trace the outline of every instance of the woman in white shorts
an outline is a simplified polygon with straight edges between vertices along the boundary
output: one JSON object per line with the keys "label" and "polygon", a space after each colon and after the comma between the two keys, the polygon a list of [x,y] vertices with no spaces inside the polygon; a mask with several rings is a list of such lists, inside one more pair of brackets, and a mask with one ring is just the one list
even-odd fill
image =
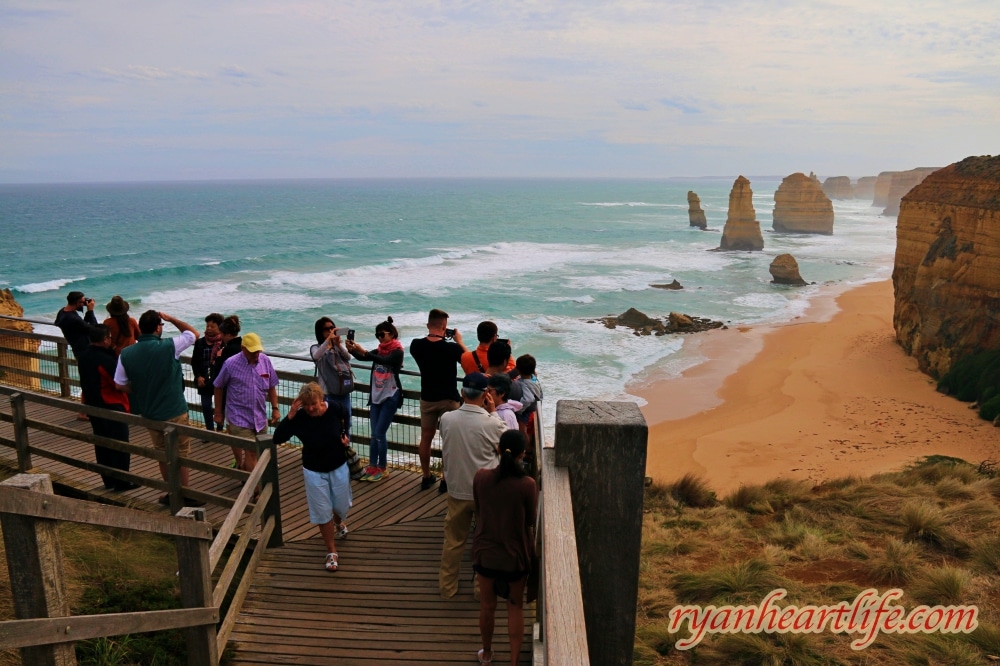
{"label": "woman in white shorts", "polygon": [[348,529],[344,521],[352,503],[349,468],[346,462],[346,452],[349,442],[344,423],[346,416],[338,404],[326,402],[322,388],[315,381],[302,387],[288,414],[279,424],[272,438],[277,445],[286,442],[294,436],[300,440],[305,490],[311,523],[317,525],[328,551],[325,564],[326,571],[335,572],[339,566],[339,558],[334,539],[347,537]]}

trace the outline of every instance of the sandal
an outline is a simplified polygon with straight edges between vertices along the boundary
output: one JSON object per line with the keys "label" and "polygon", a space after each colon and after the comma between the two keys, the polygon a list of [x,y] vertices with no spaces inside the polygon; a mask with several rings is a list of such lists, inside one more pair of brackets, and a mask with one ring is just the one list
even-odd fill
{"label": "sandal", "polygon": [[491,649],[487,658],[486,653],[485,649],[480,649],[477,654],[478,659],[480,664],[491,664],[492,662],[493,653]]}
{"label": "sandal", "polygon": [[336,572],[339,567],[338,557],[339,557],[337,553],[328,553],[325,564],[325,569],[329,572]]}

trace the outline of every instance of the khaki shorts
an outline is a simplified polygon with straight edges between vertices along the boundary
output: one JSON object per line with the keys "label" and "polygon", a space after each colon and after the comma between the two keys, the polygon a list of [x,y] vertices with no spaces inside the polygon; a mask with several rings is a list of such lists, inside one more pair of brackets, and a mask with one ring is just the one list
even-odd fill
{"label": "khaki shorts", "polygon": [[268,431],[266,427],[258,433],[251,428],[248,428],[227,424],[227,433],[234,436],[254,440],[258,434],[264,434]]}
{"label": "khaki shorts", "polygon": [[[188,457],[190,453],[190,436],[178,434],[177,438],[179,453],[181,456]],[[157,430],[148,429],[151,441],[154,447],[161,450],[165,450],[165,445],[163,433]],[[167,420],[166,422],[184,425],[189,425],[188,413],[185,413],[176,417]]]}
{"label": "khaki shorts", "polygon": [[460,405],[459,402],[451,400],[444,400],[431,402],[420,400],[421,428],[437,428],[441,416],[446,413],[458,409]]}

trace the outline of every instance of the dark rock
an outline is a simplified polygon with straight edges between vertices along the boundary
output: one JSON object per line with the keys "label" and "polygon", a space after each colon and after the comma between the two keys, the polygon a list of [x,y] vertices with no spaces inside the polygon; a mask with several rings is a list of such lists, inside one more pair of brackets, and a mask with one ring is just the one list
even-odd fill
{"label": "dark rock", "polygon": [[[634,308],[630,308],[619,316],[608,316],[595,321],[601,321],[607,328],[614,329],[620,326],[631,328],[636,335],[662,335],[676,333],[691,333],[724,327],[724,322],[673,312],[669,313],[668,320],[660,320],[650,317]],[[588,320],[592,323],[596,320]]]}
{"label": "dark rock", "polygon": [[653,288],[673,290],[679,290],[684,288],[675,278],[671,283],[667,284],[655,284],[649,285]]}

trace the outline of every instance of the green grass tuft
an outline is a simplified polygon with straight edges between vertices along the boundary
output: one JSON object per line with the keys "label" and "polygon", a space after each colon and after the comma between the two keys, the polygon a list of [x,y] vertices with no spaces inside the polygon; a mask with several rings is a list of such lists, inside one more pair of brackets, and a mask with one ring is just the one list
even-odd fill
{"label": "green grass tuft", "polygon": [[917,600],[928,605],[954,605],[961,604],[966,597],[966,592],[971,580],[968,570],[949,566],[944,566],[939,568],[925,570],[921,576],[915,577],[907,591]]}
{"label": "green grass tuft", "polygon": [[871,561],[871,573],[873,578],[880,583],[898,587],[909,582],[921,564],[918,548],[911,543],[907,543],[895,538],[890,538],[886,543],[885,551]]}
{"label": "green grass tuft", "polygon": [[691,473],[687,473],[679,480],[667,486],[667,489],[672,498],[688,507],[699,508],[707,508],[717,504],[716,496],[703,478]]}
{"label": "green grass tuft", "polygon": [[680,572],[673,577],[672,587],[682,603],[710,602],[733,603],[741,603],[760,598],[773,589],[786,586],[786,581],[778,575],[771,564],[761,559],[756,558],[700,572]]}

